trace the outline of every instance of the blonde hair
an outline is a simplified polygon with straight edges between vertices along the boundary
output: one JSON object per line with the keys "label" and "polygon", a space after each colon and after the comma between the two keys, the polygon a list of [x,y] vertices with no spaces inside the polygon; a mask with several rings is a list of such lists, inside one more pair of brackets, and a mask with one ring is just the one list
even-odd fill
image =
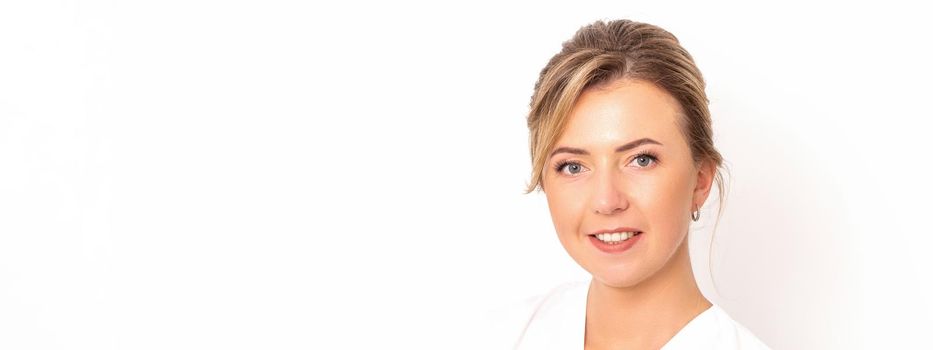
{"label": "blonde hair", "polygon": [[713,134],[704,80],[692,57],[680,44],[676,37],[658,26],[627,20],[616,20],[608,22],[599,21],[580,28],[570,40],[563,43],[562,50],[552,58],[543,69],[535,85],[527,120],[533,173],[525,193],[543,189],[542,180],[548,155],[560,136],[572,108],[582,92],[588,88],[620,79],[635,79],[650,82],[663,89],[678,101],[684,113],[677,123],[689,146],[694,164],[698,166],[708,161],[716,166],[715,178],[719,192],[720,203],[716,226],[722,213],[725,188],[723,181],[723,158],[713,144]]}

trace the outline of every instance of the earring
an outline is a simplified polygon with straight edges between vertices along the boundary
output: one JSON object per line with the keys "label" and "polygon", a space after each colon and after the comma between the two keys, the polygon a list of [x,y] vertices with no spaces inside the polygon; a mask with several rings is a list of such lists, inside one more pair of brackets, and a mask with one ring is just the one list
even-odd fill
{"label": "earring", "polygon": [[691,219],[695,222],[697,222],[699,218],[700,214],[699,208],[698,207],[696,211],[691,213]]}

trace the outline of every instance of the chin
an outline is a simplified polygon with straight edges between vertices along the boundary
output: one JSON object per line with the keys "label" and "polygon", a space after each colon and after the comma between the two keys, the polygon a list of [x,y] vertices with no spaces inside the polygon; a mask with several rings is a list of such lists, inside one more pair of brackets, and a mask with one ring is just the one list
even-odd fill
{"label": "chin", "polygon": [[628,288],[636,286],[646,279],[646,274],[639,271],[637,267],[604,268],[597,268],[590,270],[593,279],[607,286],[617,288]]}

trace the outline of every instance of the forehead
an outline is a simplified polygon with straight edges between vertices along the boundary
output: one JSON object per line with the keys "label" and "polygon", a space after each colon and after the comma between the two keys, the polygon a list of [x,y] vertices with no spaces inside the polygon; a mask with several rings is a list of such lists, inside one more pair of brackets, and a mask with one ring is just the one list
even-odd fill
{"label": "forehead", "polygon": [[680,105],[670,94],[653,84],[645,81],[626,79],[587,89],[583,92],[574,105],[564,130],[558,142],[559,145],[597,146],[604,144],[608,147],[617,143],[643,137],[651,137],[667,145],[677,138],[682,138],[678,123],[681,113]]}

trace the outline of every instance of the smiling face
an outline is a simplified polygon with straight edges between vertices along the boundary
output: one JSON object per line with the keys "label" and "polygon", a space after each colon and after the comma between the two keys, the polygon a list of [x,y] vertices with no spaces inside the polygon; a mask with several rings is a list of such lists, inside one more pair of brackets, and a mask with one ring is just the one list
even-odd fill
{"label": "smiling face", "polygon": [[[542,185],[560,242],[572,258],[599,281],[614,287],[635,286],[663,269],[686,240],[691,211],[706,201],[712,181],[712,168],[703,169],[695,166],[688,143],[680,129],[681,108],[677,101],[665,91],[646,81],[622,79],[585,90],[578,99],[545,167]],[[643,232],[627,243],[630,247],[622,251],[610,251],[626,244],[606,245],[590,235],[597,231],[612,230],[625,226]]]}

